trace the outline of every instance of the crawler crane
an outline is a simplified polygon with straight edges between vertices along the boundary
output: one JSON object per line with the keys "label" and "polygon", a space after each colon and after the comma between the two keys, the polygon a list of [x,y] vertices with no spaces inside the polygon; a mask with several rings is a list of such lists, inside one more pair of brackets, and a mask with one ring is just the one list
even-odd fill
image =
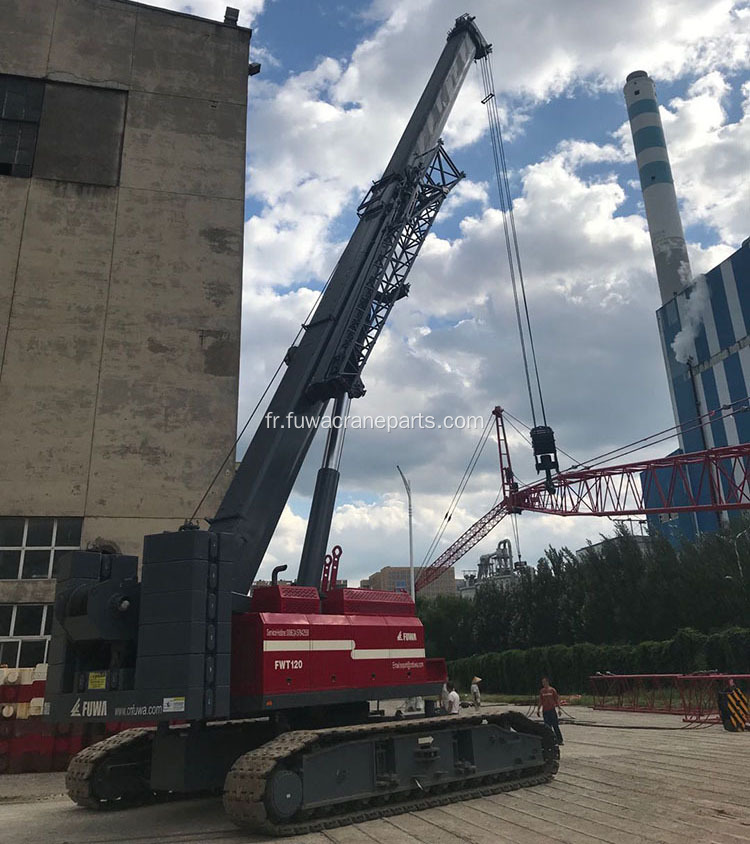
{"label": "crawler crane", "polygon": [[[300,340],[287,352],[285,373],[207,531],[187,523],[183,529],[145,537],[140,578],[136,556],[76,551],[60,563],[47,685],[52,721],[156,721],[156,729],[129,729],[81,751],[71,762],[66,779],[69,797],[87,809],[135,803],[163,795],[223,790],[225,810],[238,825],[273,835],[295,834],[548,781],[557,771],[558,753],[548,729],[514,713],[456,718],[430,717],[392,721],[371,719],[369,701],[419,696],[435,697],[447,677],[443,659],[425,659],[423,628],[408,595],[336,587],[334,566],[323,569],[339,475],[341,430],[331,425],[318,477],[296,582],[251,587],[321,418],[345,416],[350,400],[365,394],[361,373],[394,304],[409,292],[406,278],[445,197],[462,177],[441,144],[440,135],[472,62],[486,60],[490,48],[469,15],[457,19],[429,81],[381,179],[374,183],[358,210],[359,221]],[[266,424],[274,416],[286,424]]]}

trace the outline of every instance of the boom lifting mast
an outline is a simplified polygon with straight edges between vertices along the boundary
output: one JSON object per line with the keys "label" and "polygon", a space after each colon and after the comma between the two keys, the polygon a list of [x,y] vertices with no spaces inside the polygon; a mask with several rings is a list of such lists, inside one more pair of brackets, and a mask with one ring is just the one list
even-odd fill
{"label": "boom lifting mast", "polygon": [[[298,346],[291,347],[286,357],[286,371],[268,407],[267,423],[259,426],[210,525],[212,531],[237,534],[243,542],[242,565],[235,568],[235,592],[248,593],[316,431],[331,398],[334,402],[334,415],[341,416],[348,406],[347,399],[363,396],[362,370],[395,302],[408,293],[407,276],[447,193],[463,178],[441,145],[440,136],[472,62],[487,55],[490,48],[469,15],[458,18],[426,87],[381,179],[373,184],[358,210],[360,220],[336,267]],[[338,482],[337,460],[342,433],[332,427],[323,467],[319,470],[297,583],[310,586],[319,586]]]}

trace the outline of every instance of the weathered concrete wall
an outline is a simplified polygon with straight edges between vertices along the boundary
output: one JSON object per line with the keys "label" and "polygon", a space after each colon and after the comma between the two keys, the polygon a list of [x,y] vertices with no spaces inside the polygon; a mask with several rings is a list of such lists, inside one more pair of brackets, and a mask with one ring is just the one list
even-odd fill
{"label": "weathered concrete wall", "polygon": [[0,178],[0,371],[1,371],[6,347],[5,343],[14,289],[30,181],[25,179]]}
{"label": "weathered concrete wall", "polygon": [[5,603],[52,603],[54,599],[55,581],[51,580],[32,580],[0,581],[0,602]]}
{"label": "weathered concrete wall", "polygon": [[[87,515],[151,515],[162,518],[189,516],[232,443],[236,414],[234,400],[238,368],[239,328],[237,317],[239,289],[225,281],[238,277],[241,240],[238,225],[241,202],[120,188],[120,197],[96,427],[94,435]],[[134,297],[133,279],[144,279]]]}
{"label": "weathered concrete wall", "polygon": [[[83,515],[84,511],[101,348],[110,270],[117,192],[113,189],[33,179],[17,180],[30,186],[4,360],[0,378],[0,453],[4,470],[0,474],[0,515]],[[0,177],[0,182],[12,181],[10,177]]]}
{"label": "weathered concrete wall", "polygon": [[104,0],[62,0],[56,7],[54,37],[51,41],[46,77],[53,80],[126,89],[130,88],[133,42],[139,10],[135,6]]}
{"label": "weathered concrete wall", "polygon": [[[175,528],[193,509],[235,439],[240,331],[247,74],[249,31],[115,0],[2,0],[0,72],[120,91],[127,100],[122,146],[119,178],[112,187],[55,180],[61,174],[45,162],[31,179],[0,176],[0,350],[5,349],[0,372],[0,515],[84,515],[83,544],[98,538],[117,543],[124,552],[140,554],[143,534]],[[232,459],[201,512],[212,514],[234,468]],[[4,590],[20,588],[5,581],[0,589],[0,602],[16,599]]]}
{"label": "weathered concrete wall", "polygon": [[1,26],[2,37],[0,55],[0,72],[10,74],[40,78],[46,75],[57,4],[57,0],[3,0]]}

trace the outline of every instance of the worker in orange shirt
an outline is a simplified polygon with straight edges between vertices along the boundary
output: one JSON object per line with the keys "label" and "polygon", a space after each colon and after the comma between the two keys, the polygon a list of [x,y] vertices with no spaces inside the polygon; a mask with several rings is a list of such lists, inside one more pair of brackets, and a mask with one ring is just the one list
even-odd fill
{"label": "worker in orange shirt", "polygon": [[539,694],[539,698],[537,708],[537,717],[542,712],[544,722],[553,729],[558,746],[564,744],[562,735],[559,726],[558,712],[562,714],[557,690],[549,684],[549,678],[545,676],[542,679],[542,687]]}

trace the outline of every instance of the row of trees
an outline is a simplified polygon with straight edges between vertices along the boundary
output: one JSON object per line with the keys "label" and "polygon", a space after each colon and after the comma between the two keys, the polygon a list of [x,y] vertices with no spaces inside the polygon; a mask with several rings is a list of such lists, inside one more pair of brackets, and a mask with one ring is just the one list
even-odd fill
{"label": "row of trees", "polygon": [[480,586],[473,601],[446,595],[427,601],[418,601],[418,611],[425,627],[427,654],[452,660],[476,654],[554,645],[593,644],[621,644],[670,639],[679,629],[690,628],[708,634],[731,626],[750,627],[750,544],[745,537],[736,542],[738,527],[732,533],[706,535],[675,550],[667,540],[655,535],[645,544],[622,527],[611,540],[589,548],[578,557],[569,550],[549,548],[534,572],[523,572],[518,586],[507,592],[491,584]]}
{"label": "row of trees", "polygon": [[474,655],[448,663],[448,675],[461,690],[467,690],[475,673],[483,678],[482,688],[486,691],[530,695],[538,691],[541,676],[547,674],[560,691],[567,694],[589,692],[589,677],[597,672],[619,674],[643,674],[686,673],[709,670],[738,674],[750,673],[750,630],[734,627],[709,635],[690,629],[679,630],[673,638],[656,642],[645,641],[638,644],[593,644],[557,645]]}

